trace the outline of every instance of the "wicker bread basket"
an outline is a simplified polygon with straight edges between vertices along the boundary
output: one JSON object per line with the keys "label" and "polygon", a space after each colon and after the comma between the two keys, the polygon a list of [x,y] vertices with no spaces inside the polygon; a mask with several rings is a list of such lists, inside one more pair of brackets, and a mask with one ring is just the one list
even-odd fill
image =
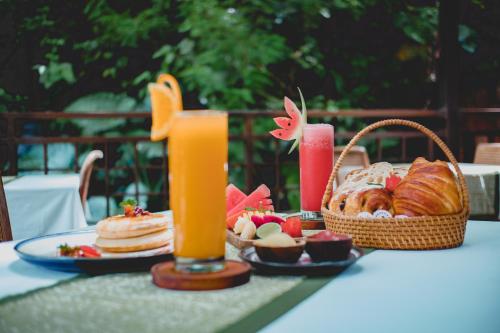
{"label": "wicker bread basket", "polygon": [[[469,215],[469,199],[468,192],[464,177],[454,156],[444,142],[433,132],[427,128],[415,122],[398,119],[390,119],[374,123],[365,128],[352,138],[338,159],[332,172],[322,200],[322,212],[327,230],[352,236],[354,244],[358,246],[386,249],[406,249],[417,250],[450,248],[460,246],[463,242],[466,225]],[[362,218],[335,214],[327,208],[332,194],[333,183],[347,153],[363,136],[375,129],[386,126],[398,126],[400,125],[411,127],[425,134],[440,147],[453,166],[458,177],[458,184],[460,197],[462,204],[462,210],[458,213],[450,215],[409,217],[410,218]]]}

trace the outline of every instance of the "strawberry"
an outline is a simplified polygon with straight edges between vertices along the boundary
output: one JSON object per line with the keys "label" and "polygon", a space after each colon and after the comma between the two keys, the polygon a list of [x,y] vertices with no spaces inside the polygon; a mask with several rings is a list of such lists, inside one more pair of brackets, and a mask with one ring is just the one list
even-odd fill
{"label": "strawberry", "polygon": [[124,215],[128,217],[133,217],[135,216],[134,211],[134,206],[128,205],[124,205],[123,207],[124,211]]}
{"label": "strawberry", "polygon": [[81,252],[81,256],[83,257],[94,258],[101,257],[100,253],[97,250],[90,246],[82,245],[80,246],[79,247]]}
{"label": "strawberry", "polygon": [[386,178],[386,185],[385,187],[389,192],[393,192],[399,183],[400,183],[401,179],[400,177],[393,174],[390,175],[390,176]]}
{"label": "strawberry", "polygon": [[282,230],[285,233],[292,237],[302,237],[302,230],[300,218],[299,216],[294,216],[286,219],[286,221],[281,224]]}

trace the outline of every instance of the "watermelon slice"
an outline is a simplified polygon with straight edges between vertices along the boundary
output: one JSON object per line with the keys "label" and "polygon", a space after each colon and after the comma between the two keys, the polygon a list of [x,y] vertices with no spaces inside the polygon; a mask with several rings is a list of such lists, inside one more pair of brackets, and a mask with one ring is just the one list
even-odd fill
{"label": "watermelon slice", "polygon": [[[253,208],[257,209],[261,208],[265,208],[265,206],[269,206],[269,201],[265,200],[271,195],[270,189],[266,185],[262,184],[243,200],[236,205],[230,210],[227,212],[227,216],[230,216],[246,208]],[[266,205],[263,203],[266,202]]]}
{"label": "watermelon slice", "polygon": [[244,200],[247,196],[246,194],[242,192],[239,188],[232,184],[229,184],[226,188],[226,200],[227,212],[228,212],[233,208],[240,202]]}
{"label": "watermelon slice", "polygon": [[287,141],[291,140],[295,140],[291,148],[288,153],[290,154],[295,148],[299,144],[302,134],[304,125],[307,123],[307,111],[305,105],[304,99],[300,89],[298,89],[300,95],[302,106],[302,114],[297,107],[288,97],[284,96],[284,106],[286,111],[290,118],[286,117],[278,117],[274,118],[275,123],[281,128],[277,129],[270,132],[271,135],[278,139],[286,140]]}

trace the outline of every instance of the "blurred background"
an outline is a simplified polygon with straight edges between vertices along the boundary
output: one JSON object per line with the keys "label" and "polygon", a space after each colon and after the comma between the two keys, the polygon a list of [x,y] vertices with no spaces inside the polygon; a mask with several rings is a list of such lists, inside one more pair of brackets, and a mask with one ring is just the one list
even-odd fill
{"label": "blurred background", "polygon": [[[281,112],[283,96],[288,96],[299,104],[297,86],[303,91],[312,122],[329,122],[335,124],[336,144],[340,146],[357,131],[375,120],[394,117],[414,119],[427,125],[448,141],[460,161],[471,162],[476,143],[500,140],[500,2],[492,0],[448,1],[327,0],[176,1],[172,0],[133,1],[92,0],[88,1],[31,1],[5,0],[0,3],[0,169],[6,174],[78,172],[87,153],[93,149],[103,150],[104,158],[97,161],[90,183],[88,213],[94,220],[118,211],[117,203],[127,196],[134,196],[150,210],[168,209],[167,157],[166,143],[149,143],[150,105],[146,87],[160,73],[172,73],[178,80],[182,88],[185,108],[230,110],[230,182],[249,191],[264,182],[273,189],[273,199],[280,210],[299,209],[297,152],[287,156],[289,144],[277,141],[266,133],[275,127],[271,116]],[[363,142],[371,161],[381,160],[410,162],[417,156],[442,157],[432,143],[418,133],[399,129],[377,132]]]}

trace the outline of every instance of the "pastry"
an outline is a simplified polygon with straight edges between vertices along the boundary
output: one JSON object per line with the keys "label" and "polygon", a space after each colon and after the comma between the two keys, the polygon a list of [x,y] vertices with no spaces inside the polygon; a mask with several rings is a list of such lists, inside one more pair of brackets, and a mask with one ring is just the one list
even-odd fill
{"label": "pastry", "polygon": [[147,250],[159,248],[168,245],[172,239],[172,232],[168,229],[170,221],[169,218],[161,214],[152,214],[140,208],[134,200],[127,200],[121,204],[124,209],[124,214],[110,217],[103,220],[99,221],[96,227],[96,232],[98,236],[96,240],[96,244],[102,251],[111,252],[131,252]]}
{"label": "pastry", "polygon": [[122,215],[112,216],[98,222],[96,228],[97,233],[101,237],[109,239],[120,239],[140,236],[167,229],[169,221],[166,216],[159,214],[151,214],[142,216],[143,215],[129,217]]}
{"label": "pastry", "polygon": [[459,192],[456,180],[454,175],[445,162],[439,160],[432,162],[427,161],[425,158],[419,157],[413,163],[408,172],[408,174],[396,187],[393,194],[393,206],[395,215],[417,216],[426,215],[430,216],[435,215],[442,215],[458,213],[462,208]]}
{"label": "pastry", "polygon": [[335,190],[329,203],[329,209],[338,214],[352,216],[356,216],[361,212],[367,212],[371,214],[379,209],[386,210],[392,213],[392,199],[390,193],[386,188],[386,179],[392,175],[402,178],[406,175],[407,170],[403,168],[395,168],[389,163],[383,162],[373,164],[367,168],[351,171],[346,177],[345,181]]}
{"label": "pastry", "polygon": [[96,246],[97,246],[104,251],[111,252],[131,252],[147,250],[163,247],[169,244],[172,239],[172,231],[162,230],[155,232],[137,237],[118,239],[111,239],[99,237],[96,240]]}

